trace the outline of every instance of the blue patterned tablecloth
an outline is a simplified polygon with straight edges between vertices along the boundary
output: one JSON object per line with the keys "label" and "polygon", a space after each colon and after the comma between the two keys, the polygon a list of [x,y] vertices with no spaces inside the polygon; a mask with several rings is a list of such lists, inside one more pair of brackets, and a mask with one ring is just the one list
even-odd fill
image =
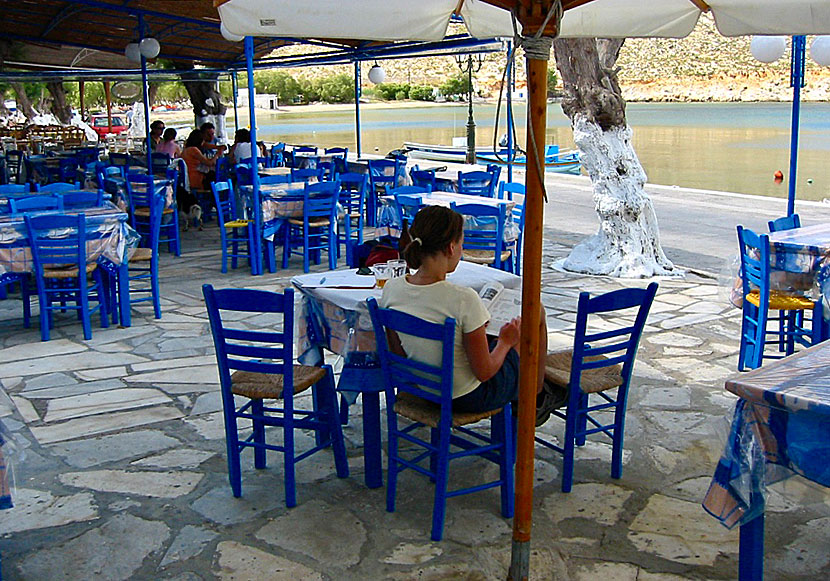
{"label": "blue patterned tablecloth", "polygon": [[728,440],[703,503],[705,510],[730,528],[750,521],[764,512],[767,485],[797,474],[824,486],[830,486],[830,373],[830,342],[826,342],[728,381],[725,388],[740,397],[737,403]]}

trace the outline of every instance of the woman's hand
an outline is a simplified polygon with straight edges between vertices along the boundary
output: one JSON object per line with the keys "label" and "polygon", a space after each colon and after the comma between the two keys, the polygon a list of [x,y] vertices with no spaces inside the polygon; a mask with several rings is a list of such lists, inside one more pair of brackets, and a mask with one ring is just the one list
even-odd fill
{"label": "woman's hand", "polygon": [[504,325],[500,328],[498,339],[510,347],[517,346],[520,340],[521,317],[517,317]]}

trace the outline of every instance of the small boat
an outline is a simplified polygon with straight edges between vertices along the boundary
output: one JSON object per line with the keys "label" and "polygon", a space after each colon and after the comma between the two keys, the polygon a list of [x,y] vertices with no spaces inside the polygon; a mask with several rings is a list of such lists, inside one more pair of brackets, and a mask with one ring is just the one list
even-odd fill
{"label": "small boat", "polygon": [[[458,145],[451,146],[424,144],[412,142],[404,142],[404,149],[408,155],[414,158],[463,163],[466,158],[466,146]],[[569,173],[578,174],[580,170],[579,152],[575,150],[560,151],[558,145],[547,145],[545,155],[545,170],[559,173]],[[499,147],[496,151],[491,147],[480,148],[476,147],[476,160],[481,163],[505,165],[509,152],[508,147]],[[526,154],[514,155],[513,164],[519,166],[526,166]]]}

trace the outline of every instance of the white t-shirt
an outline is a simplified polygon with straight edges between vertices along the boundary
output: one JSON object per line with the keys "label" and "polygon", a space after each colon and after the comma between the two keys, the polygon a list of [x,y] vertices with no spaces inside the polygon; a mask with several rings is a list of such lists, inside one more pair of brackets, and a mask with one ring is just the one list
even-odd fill
{"label": "white t-shirt", "polygon": [[[408,282],[405,276],[388,281],[384,288],[380,302],[380,307],[395,309],[433,323],[443,324],[448,316],[456,320],[454,348],[453,398],[457,398],[470,392],[480,385],[480,381],[475,377],[462,342],[463,334],[472,332],[486,323],[490,317],[479,296],[473,289],[456,285],[446,281],[441,281],[427,285],[415,285]],[[399,333],[401,345],[409,358],[435,366],[441,366],[441,342],[422,339]]]}
{"label": "white t-shirt", "polygon": [[236,163],[240,163],[241,161],[252,157],[252,151],[250,142],[237,142],[234,147],[234,156]]}

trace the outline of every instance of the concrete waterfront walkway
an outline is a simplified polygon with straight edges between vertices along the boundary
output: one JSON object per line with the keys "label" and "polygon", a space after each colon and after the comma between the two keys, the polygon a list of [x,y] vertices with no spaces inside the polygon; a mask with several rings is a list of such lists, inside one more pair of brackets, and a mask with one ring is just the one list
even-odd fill
{"label": "concrete waterfront walkway", "polygon": [[[4,579],[155,579],[504,580],[510,557],[511,522],[500,517],[497,490],[449,500],[444,542],[429,542],[432,490],[421,475],[406,473],[400,478],[398,512],[385,512],[385,489],[368,490],[363,486],[360,413],[355,413],[345,430],[351,477],[336,479],[330,454],[319,454],[298,465],[298,507],[284,508],[280,457],[272,455],[267,470],[254,470],[250,454],[243,461],[243,498],[233,499],[228,483],[215,360],[199,285],[282,289],[299,270],[296,258],[290,271],[253,278],[243,269],[223,276],[219,271],[218,229],[211,223],[203,230],[184,233],[184,256],[162,255],[163,319],[156,321],[148,308],[134,309],[132,328],[93,329],[93,340],[85,341],[73,316],[60,317],[51,342],[40,343],[38,329],[22,330],[19,300],[0,301],[0,414],[26,455],[15,467],[14,510],[0,512],[0,551]],[[721,388],[736,366],[739,313],[727,303],[714,274],[735,251],[734,227],[738,222],[760,229],[769,218],[782,214],[783,202],[652,187],[666,252],[680,267],[689,269],[685,279],[662,280],[639,352],[629,404],[622,480],[610,480],[610,446],[595,438],[577,452],[574,489],[569,495],[559,492],[560,456],[537,447],[531,579],[618,579],[622,580],[731,579],[737,575],[737,531],[727,531],[699,506],[721,451],[735,398]],[[767,579],[816,579],[830,576],[830,498],[824,490],[793,479],[775,487],[767,506]],[[566,255],[575,242],[597,228],[585,179],[556,176],[548,180],[551,203],[546,211],[545,266]],[[578,291],[602,292],[643,282],[571,275],[544,268],[543,291],[552,346],[570,344]],[[454,465],[452,480],[460,484],[478,478],[481,464],[473,460]],[[799,207],[806,223],[830,218],[821,205]],[[555,437],[563,428],[552,419],[540,431]]]}

